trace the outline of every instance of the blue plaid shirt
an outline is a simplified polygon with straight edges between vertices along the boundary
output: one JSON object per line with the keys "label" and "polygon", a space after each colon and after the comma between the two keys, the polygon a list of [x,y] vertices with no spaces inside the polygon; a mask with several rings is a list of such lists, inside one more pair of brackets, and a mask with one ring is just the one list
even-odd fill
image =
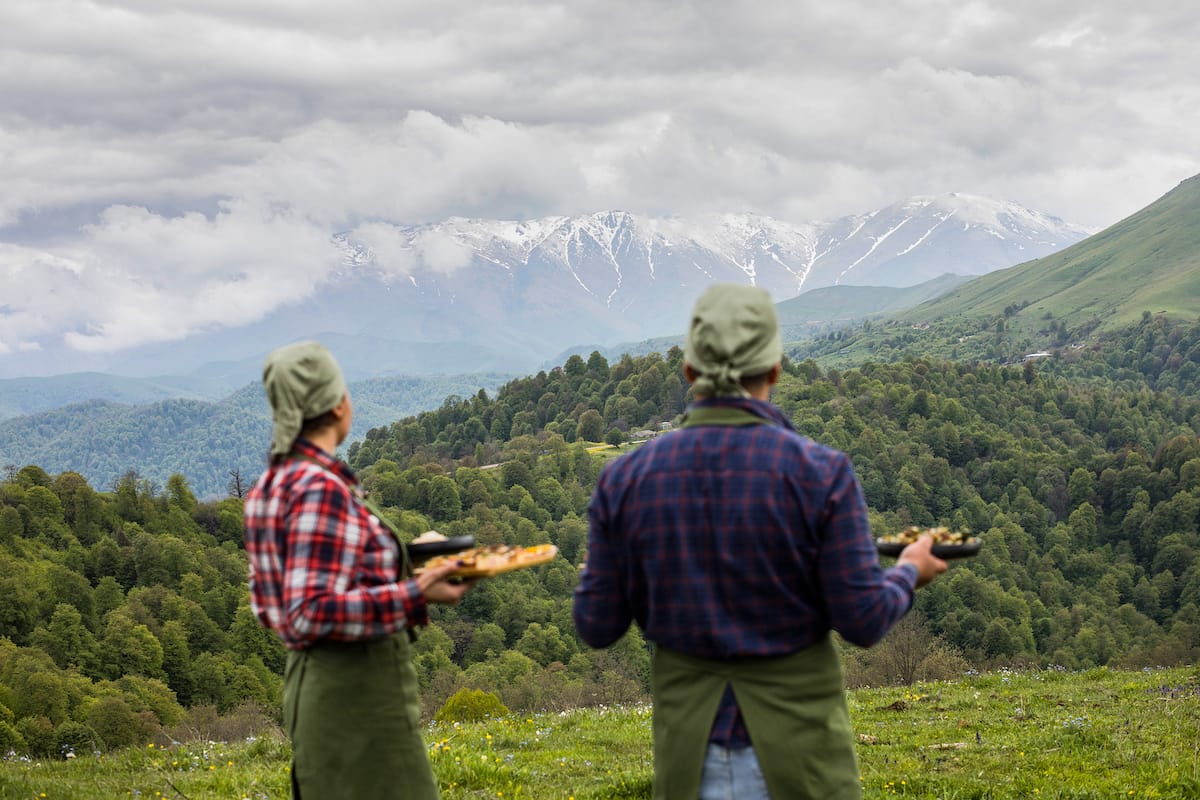
{"label": "blue plaid shirt", "polygon": [[[879,641],[911,607],[917,575],[912,565],[882,570],[869,527],[864,497],[848,456],[798,435],[776,406],[752,399],[719,398],[702,401],[693,406],[736,406],[765,419],[768,425],[687,427],[664,435],[605,466],[590,503],[587,565],[575,594],[574,619],[582,639],[593,647],[606,647],[621,637],[633,620],[656,645],[699,658],[776,657],[803,650],[833,630],[854,644],[867,647]],[[727,691],[710,739],[730,747],[749,743],[731,692]]]}

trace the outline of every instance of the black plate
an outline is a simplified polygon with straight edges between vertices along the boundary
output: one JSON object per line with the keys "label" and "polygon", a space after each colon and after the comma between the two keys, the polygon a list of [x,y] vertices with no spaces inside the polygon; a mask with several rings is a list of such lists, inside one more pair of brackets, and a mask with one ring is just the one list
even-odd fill
{"label": "black plate", "polygon": [[475,546],[475,538],[469,535],[450,537],[443,541],[437,541],[421,543],[411,543],[407,545],[408,553],[413,560],[424,560],[435,556],[449,554],[462,551]]}
{"label": "black plate", "polygon": [[[940,559],[952,559],[970,557],[976,555],[980,550],[981,542],[975,541],[960,545],[936,544],[932,546],[932,553]],[[883,542],[876,540],[877,551],[882,555],[894,557],[898,556],[907,545],[893,542]]]}

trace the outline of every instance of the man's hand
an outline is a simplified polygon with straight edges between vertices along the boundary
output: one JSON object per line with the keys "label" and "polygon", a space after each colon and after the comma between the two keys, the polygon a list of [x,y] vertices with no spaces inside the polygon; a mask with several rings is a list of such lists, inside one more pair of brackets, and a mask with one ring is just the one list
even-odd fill
{"label": "man's hand", "polygon": [[918,573],[917,588],[923,587],[947,570],[948,566],[947,562],[932,554],[933,539],[932,535],[923,535],[915,542],[904,548],[898,557],[897,564],[909,563],[916,567]]}
{"label": "man's hand", "polygon": [[461,565],[457,562],[451,562],[427,569],[423,569],[415,575],[415,579],[427,602],[453,605],[459,603],[466,592],[474,585],[475,581],[471,580],[453,583],[448,580],[451,576]]}

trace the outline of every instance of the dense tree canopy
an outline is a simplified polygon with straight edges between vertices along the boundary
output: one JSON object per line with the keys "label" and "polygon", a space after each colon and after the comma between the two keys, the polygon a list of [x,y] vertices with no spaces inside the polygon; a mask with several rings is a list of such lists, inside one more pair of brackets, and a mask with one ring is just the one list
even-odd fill
{"label": "dense tree canopy", "polygon": [[[862,482],[876,532],[887,533],[911,523],[968,529],[983,538],[982,552],[921,592],[913,619],[871,652],[846,650],[854,680],[888,681],[1012,664],[1142,666],[1195,661],[1200,651],[1200,400],[1178,391],[1185,362],[1163,354],[1133,359],[1155,377],[1105,379],[1128,340],[1119,337],[1069,362],[1002,366],[914,359],[829,370],[811,361],[788,363],[774,397],[801,433],[848,451]],[[239,497],[199,503],[182,474],[159,485],[130,470],[107,492],[69,471],[54,476],[32,465],[8,468],[0,482],[0,743],[37,754],[88,736],[102,748],[136,743],[196,706],[226,711],[249,702],[277,709],[285,653],[249,612]],[[461,688],[493,691],[510,708],[546,708],[643,698],[648,688],[649,655],[636,630],[607,652],[589,651],[574,634],[569,603],[587,538],[586,504],[604,461],[669,426],[687,402],[680,350],[609,362],[598,354],[504,385],[495,396],[450,397],[440,408],[372,430],[346,454],[372,496],[407,538],[434,527],[447,535],[471,534],[481,543],[555,543],[561,556],[550,565],[481,582],[458,607],[436,607],[416,646],[416,661],[428,714]],[[1148,319],[1130,337],[1182,346],[1190,328],[1177,335]],[[634,444],[602,445],[613,430]]]}

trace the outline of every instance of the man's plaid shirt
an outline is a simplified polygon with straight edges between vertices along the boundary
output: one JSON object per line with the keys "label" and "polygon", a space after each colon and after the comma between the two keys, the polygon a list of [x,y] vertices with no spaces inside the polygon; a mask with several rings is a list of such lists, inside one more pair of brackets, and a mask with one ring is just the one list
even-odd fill
{"label": "man's plaid shirt", "polygon": [[428,622],[425,598],[413,580],[398,581],[400,558],[398,542],[360,502],[357,478],[345,465],[304,440],[297,440],[293,455],[271,465],[245,497],[245,540],[250,568],[251,606],[259,620],[279,634],[288,648],[301,650],[321,640],[346,641],[373,639]]}
{"label": "man's plaid shirt", "polygon": [[[575,593],[574,617],[581,636],[592,647],[613,644],[635,620],[650,642],[687,655],[710,659],[783,656],[804,649],[834,629],[852,643],[866,647],[880,640],[911,606],[917,575],[912,565],[881,569],[860,485],[847,455],[798,435],[775,405],[751,399],[720,398],[696,404],[735,406],[765,419],[769,425],[688,427],[662,436],[605,466],[590,504],[587,564]],[[740,720],[734,721],[728,692],[712,740],[742,745]]]}

